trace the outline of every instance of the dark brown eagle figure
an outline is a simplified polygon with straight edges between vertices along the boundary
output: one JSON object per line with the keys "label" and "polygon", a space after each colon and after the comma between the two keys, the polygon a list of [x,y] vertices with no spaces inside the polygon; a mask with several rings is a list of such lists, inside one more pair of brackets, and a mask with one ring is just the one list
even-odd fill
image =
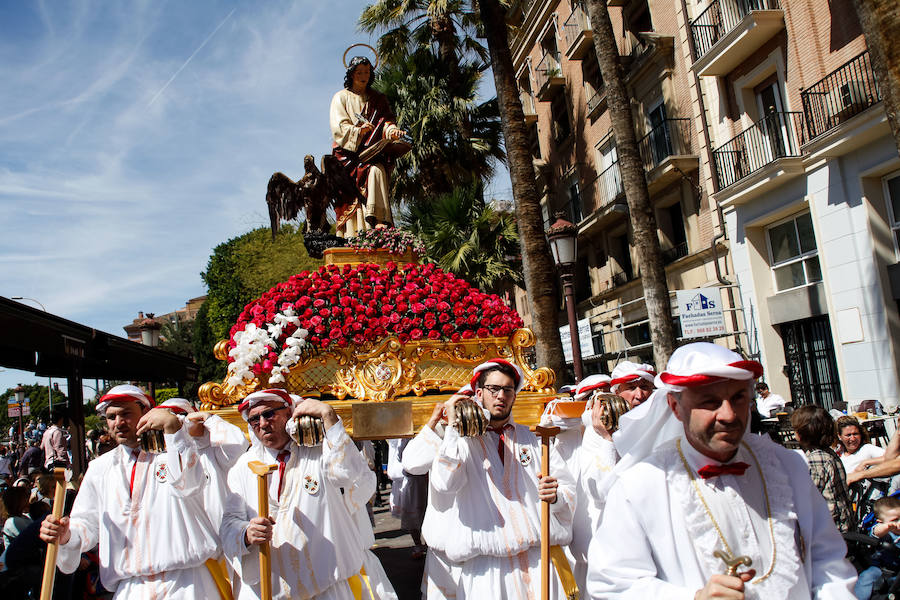
{"label": "dark brown eagle figure", "polygon": [[311,231],[327,232],[330,227],[325,214],[336,198],[356,197],[366,201],[350,176],[334,155],[325,155],[322,159],[322,169],[317,168],[312,155],[306,155],[304,159],[305,175],[296,182],[280,172],[273,173],[269,181],[266,195],[273,241],[282,221],[289,221],[297,218],[302,209],[305,213],[304,234]]}

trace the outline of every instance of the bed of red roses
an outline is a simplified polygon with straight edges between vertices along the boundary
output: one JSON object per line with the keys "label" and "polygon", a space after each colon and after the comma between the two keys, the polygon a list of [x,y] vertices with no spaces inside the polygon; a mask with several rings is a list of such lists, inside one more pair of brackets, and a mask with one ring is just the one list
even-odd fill
{"label": "bed of red roses", "polygon": [[[302,272],[277,285],[246,306],[231,330],[229,363],[239,362],[244,366],[229,364],[231,375],[248,377],[247,367],[256,375],[275,372],[278,377],[299,359],[300,347],[310,346],[322,350],[334,346],[342,348],[352,344],[358,346],[394,335],[402,343],[423,340],[458,342],[475,338],[506,337],[523,325],[521,317],[496,295],[483,292],[432,264],[409,264],[401,267],[390,262],[383,266],[369,263],[342,266],[326,265],[313,272]],[[256,340],[255,349],[250,350],[250,336]]]}

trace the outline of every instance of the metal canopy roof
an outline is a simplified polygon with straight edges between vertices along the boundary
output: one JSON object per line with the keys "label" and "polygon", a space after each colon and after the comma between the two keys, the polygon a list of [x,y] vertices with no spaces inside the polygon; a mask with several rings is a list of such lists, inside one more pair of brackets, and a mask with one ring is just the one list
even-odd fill
{"label": "metal canopy roof", "polygon": [[196,364],[190,359],[131,341],[60,317],[0,296],[0,366],[33,372],[39,376],[62,377],[73,376],[77,370],[77,377],[137,381],[196,381],[198,370]]}

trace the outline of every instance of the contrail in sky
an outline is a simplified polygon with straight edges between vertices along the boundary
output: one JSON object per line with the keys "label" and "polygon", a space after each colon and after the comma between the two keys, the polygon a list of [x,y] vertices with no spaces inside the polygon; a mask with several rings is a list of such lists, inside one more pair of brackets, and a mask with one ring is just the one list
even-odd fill
{"label": "contrail in sky", "polygon": [[148,104],[147,108],[151,107],[159,97],[190,62],[199,51],[203,49],[208,42],[212,39],[219,30],[230,18],[235,11],[237,7],[234,7],[222,21],[187,59],[154,96]]}

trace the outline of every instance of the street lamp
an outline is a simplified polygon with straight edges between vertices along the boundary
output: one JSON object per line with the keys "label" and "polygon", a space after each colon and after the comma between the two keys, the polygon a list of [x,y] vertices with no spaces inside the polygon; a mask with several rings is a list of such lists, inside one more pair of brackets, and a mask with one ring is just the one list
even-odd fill
{"label": "street lamp", "polygon": [[17,387],[13,390],[15,395],[16,400],[18,407],[19,444],[22,445],[24,442],[24,433],[22,423],[22,418],[23,408],[26,390],[20,382]]}
{"label": "street lamp", "polygon": [[139,327],[141,332],[142,344],[151,347],[158,347],[159,341],[161,326],[160,322],[154,318],[154,313],[147,313],[147,317],[140,322]]}
{"label": "street lamp", "polygon": [[574,289],[574,270],[577,254],[577,227],[564,218],[565,213],[558,211],[555,215],[557,220],[549,228],[546,233],[554,261],[559,271],[565,295],[575,376],[576,383],[581,381],[583,374],[583,369],[575,308]]}
{"label": "street lamp", "polygon": [[35,303],[41,307],[41,308],[44,312],[48,312],[44,305],[39,301],[33,298],[18,296],[14,296],[10,299],[17,300],[28,300]]}

